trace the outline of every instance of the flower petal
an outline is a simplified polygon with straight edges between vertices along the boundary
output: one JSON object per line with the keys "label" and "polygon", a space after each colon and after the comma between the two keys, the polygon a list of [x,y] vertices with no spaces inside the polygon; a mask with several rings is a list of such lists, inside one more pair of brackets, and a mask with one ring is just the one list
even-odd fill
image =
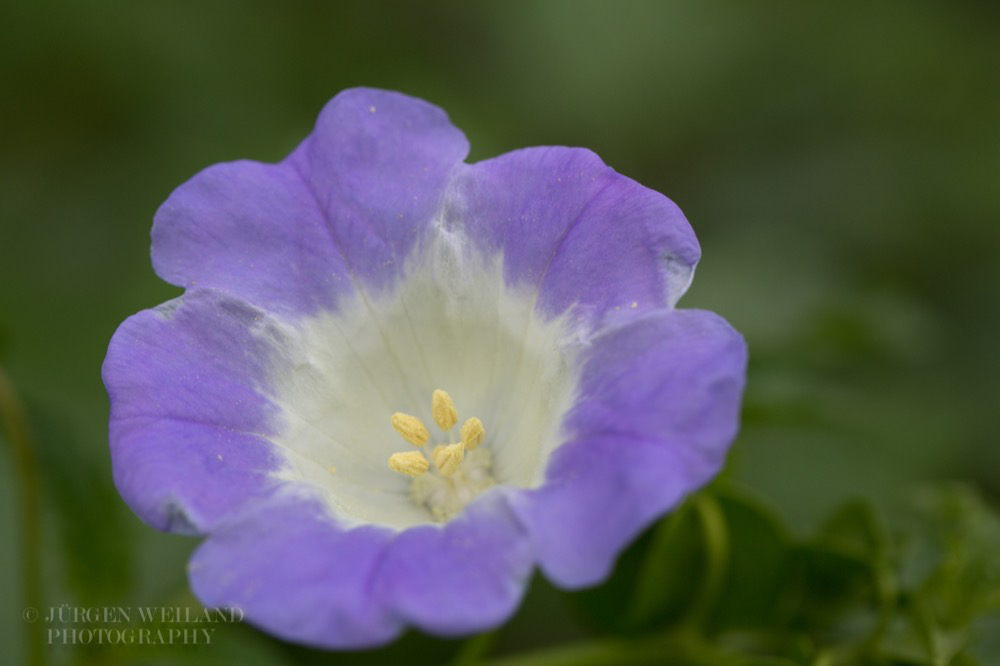
{"label": "flower petal", "polygon": [[584,363],[580,384],[580,397],[566,420],[567,429],[578,435],[617,434],[679,442],[683,450],[712,466],[720,465],[737,430],[740,400],[745,379],[746,347],[742,337],[723,319],[712,312],[696,310],[676,310],[637,316],[627,325],[605,331],[594,340]]}
{"label": "flower petal", "polygon": [[672,306],[688,287],[700,251],[695,235],[679,209],[665,197],[614,171],[587,149],[548,147],[520,150],[470,166],[459,175],[449,195],[448,221],[461,225],[487,252],[502,253],[507,282],[538,285],[540,308],[550,314],[558,314],[575,305],[581,305],[597,317],[609,309],[637,304],[643,306]]}
{"label": "flower petal", "polygon": [[436,216],[450,172],[463,160],[469,147],[463,134],[451,124],[446,114],[432,104],[396,93],[367,89],[346,90],[328,103],[320,115],[313,133],[281,165],[244,161],[220,164],[206,169],[175,190],[158,211],[154,220],[152,256],[155,270],[165,280],[182,288],[196,285],[220,289],[274,312],[310,313],[335,306],[340,295],[357,291],[359,277],[376,287],[389,283],[417,240],[420,231]]}
{"label": "flower petal", "polygon": [[563,422],[571,440],[555,451],[546,471],[546,483],[539,489],[512,495],[512,505],[534,538],[543,570],[556,584],[573,587],[595,583],[607,575],[618,552],[648,523],[679,502],[687,494],[704,484],[722,467],[729,442],[735,436],[747,354],[741,337],[716,315],[704,311],[681,310],[638,316],[629,324],[604,333],[593,343],[580,380],[581,399]]}
{"label": "flower petal", "polygon": [[312,499],[288,495],[256,504],[241,517],[215,531],[197,550],[188,569],[192,587],[201,601],[208,606],[233,606],[241,608],[249,621],[283,638],[331,648],[361,648],[388,642],[408,624],[441,635],[454,635],[487,629],[505,621],[517,607],[533,567],[531,547],[501,493],[494,493],[471,505],[464,515],[443,526],[425,526],[396,532],[373,526],[343,530]]}
{"label": "flower petal", "polygon": [[452,125],[444,111],[424,101],[393,92],[369,89],[355,89],[341,92],[322,110],[313,133],[289,159],[300,170],[328,223],[329,229],[353,273],[376,289],[390,284],[427,226],[438,216],[447,183],[468,152],[468,144],[462,132]]}
{"label": "flower petal", "polygon": [[498,625],[510,617],[518,606],[534,565],[534,554],[529,540],[501,493],[489,493],[467,507],[461,515],[442,526],[429,525],[411,528],[399,533],[387,550],[378,568],[374,590],[407,622],[435,634],[452,635],[480,631]]}
{"label": "flower petal", "polygon": [[349,272],[311,193],[294,168],[286,164],[272,165],[242,160],[209,167],[175,190],[157,212],[152,233],[152,261],[157,274],[174,285],[185,287],[199,286],[219,289],[274,312],[309,313],[336,305],[337,297],[347,290],[353,292]]}
{"label": "flower petal", "polygon": [[548,579],[559,587],[576,588],[598,583],[610,573],[617,555],[644,527],[671,508],[712,474],[708,471],[692,474],[683,457],[660,441],[639,440],[622,437],[595,437],[569,442],[555,452],[549,462],[547,483],[536,490],[512,493],[511,503],[530,533],[538,553],[538,563]]}
{"label": "flower petal", "polygon": [[372,591],[376,566],[394,532],[383,528],[365,527],[345,531],[335,524],[316,501],[299,497],[280,497],[269,503],[259,503],[241,517],[217,530],[196,550],[189,565],[189,577],[194,592],[206,606],[241,608],[250,622],[285,639],[327,648],[360,648],[386,643],[403,630],[400,621],[387,611],[384,603]]}
{"label": "flower petal", "polygon": [[276,409],[260,388],[270,361],[282,349],[283,331],[261,311],[213,290],[189,290],[183,297],[152,310],[140,312],[123,323],[111,341],[102,374],[113,406],[109,425],[114,478],[122,496],[144,520],[161,529],[204,532],[220,517],[251,497],[259,495],[267,484],[267,473],[280,464],[267,438]]}

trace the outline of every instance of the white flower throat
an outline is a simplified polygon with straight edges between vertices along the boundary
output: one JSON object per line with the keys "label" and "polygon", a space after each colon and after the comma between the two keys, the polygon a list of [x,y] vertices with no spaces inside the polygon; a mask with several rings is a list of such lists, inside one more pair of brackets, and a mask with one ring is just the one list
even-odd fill
{"label": "white flower throat", "polygon": [[494,486],[535,487],[541,484],[550,453],[563,441],[560,422],[576,396],[578,336],[568,317],[543,318],[536,312],[537,285],[508,285],[500,256],[485,257],[456,232],[437,227],[390,285],[365,288],[359,281],[349,285],[335,310],[323,311],[294,323],[286,333],[291,340],[275,363],[270,394],[278,409],[277,434],[269,437],[283,461],[274,477],[318,493],[334,519],[348,525],[376,524],[396,529],[444,522],[458,515],[466,505]]}

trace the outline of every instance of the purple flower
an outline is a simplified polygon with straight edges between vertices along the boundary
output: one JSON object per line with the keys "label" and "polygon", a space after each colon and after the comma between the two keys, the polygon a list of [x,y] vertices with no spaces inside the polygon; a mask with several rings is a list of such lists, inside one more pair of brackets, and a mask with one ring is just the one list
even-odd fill
{"label": "purple flower", "polygon": [[668,199],[615,172],[588,150],[559,147],[526,149],[466,165],[467,141],[438,107],[397,93],[360,89],[342,92],[323,109],[313,133],[279,165],[242,161],[209,167],[176,190],[155,215],[152,261],[161,278],[186,290],[182,297],[127,319],[112,339],[102,373],[111,398],[110,439],[116,485],[138,516],[159,529],[207,536],[188,565],[192,589],[207,606],[240,606],[251,622],[283,638],[328,647],[370,646],[389,641],[410,625],[435,634],[456,635],[494,627],[514,613],[535,565],[557,585],[572,588],[594,584],[609,574],[618,553],[638,532],[719,471],[736,429],[747,354],[741,338],[724,320],[709,312],[673,309],[692,277],[700,248],[684,216]]}

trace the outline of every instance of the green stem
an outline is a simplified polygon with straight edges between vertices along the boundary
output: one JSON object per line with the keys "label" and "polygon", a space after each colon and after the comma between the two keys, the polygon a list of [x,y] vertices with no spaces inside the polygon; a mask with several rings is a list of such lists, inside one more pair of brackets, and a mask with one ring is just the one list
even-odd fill
{"label": "green stem", "polygon": [[927,606],[918,599],[914,601],[913,606],[912,621],[923,643],[932,664],[936,666],[948,663],[944,655],[936,625]]}
{"label": "green stem", "polygon": [[707,492],[701,492],[694,499],[694,508],[700,520],[706,551],[706,568],[700,592],[685,620],[685,626],[692,629],[704,626],[714,608],[725,581],[729,565],[730,553],[729,529],[723,512],[716,497]]}
{"label": "green stem", "polygon": [[466,641],[459,650],[451,663],[451,666],[474,666],[483,662],[492,647],[497,635],[496,632],[486,632],[473,637]]}
{"label": "green stem", "polygon": [[12,384],[0,367],[0,424],[6,433],[14,465],[15,481],[20,502],[22,558],[21,568],[23,611],[23,618],[27,625],[27,663],[31,666],[41,666],[45,663],[44,638],[41,577],[41,528],[40,483],[37,460],[24,409]]}

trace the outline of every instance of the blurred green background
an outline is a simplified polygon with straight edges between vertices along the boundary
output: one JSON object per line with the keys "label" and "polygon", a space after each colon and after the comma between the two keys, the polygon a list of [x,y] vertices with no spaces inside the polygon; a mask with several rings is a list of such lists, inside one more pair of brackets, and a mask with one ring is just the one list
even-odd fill
{"label": "blurred green background", "polygon": [[[441,105],[468,135],[474,161],[530,144],[589,146],[617,170],[671,197],[684,210],[701,240],[704,255],[693,286],[680,305],[717,310],[746,336],[752,354],[743,428],[728,468],[733,479],[772,506],[795,533],[809,533],[831,507],[849,497],[862,496],[887,509],[926,479],[966,479],[996,497],[1000,481],[1000,3],[970,0],[821,3],[709,1],[379,2],[8,0],[0,6],[0,364],[28,407],[40,468],[43,599],[45,605],[122,606],[188,604],[184,566],[194,540],[156,533],[131,515],[112,487],[106,437],[108,405],[99,374],[108,339],[123,318],[178,294],[154,276],[148,259],[151,216],[171,190],[206,165],[239,158],[278,161],[307,134],[322,104],[344,87],[364,85],[400,90]],[[14,664],[23,660],[27,623],[22,619],[18,474],[7,446],[0,453],[0,638]],[[572,636],[576,630],[554,594],[539,583],[506,633],[529,645],[542,617],[548,637]],[[254,659],[280,649],[244,627],[232,641],[253,646]],[[47,654],[52,661],[114,660],[106,654],[62,648]],[[213,653],[173,651],[162,660],[211,659]]]}

